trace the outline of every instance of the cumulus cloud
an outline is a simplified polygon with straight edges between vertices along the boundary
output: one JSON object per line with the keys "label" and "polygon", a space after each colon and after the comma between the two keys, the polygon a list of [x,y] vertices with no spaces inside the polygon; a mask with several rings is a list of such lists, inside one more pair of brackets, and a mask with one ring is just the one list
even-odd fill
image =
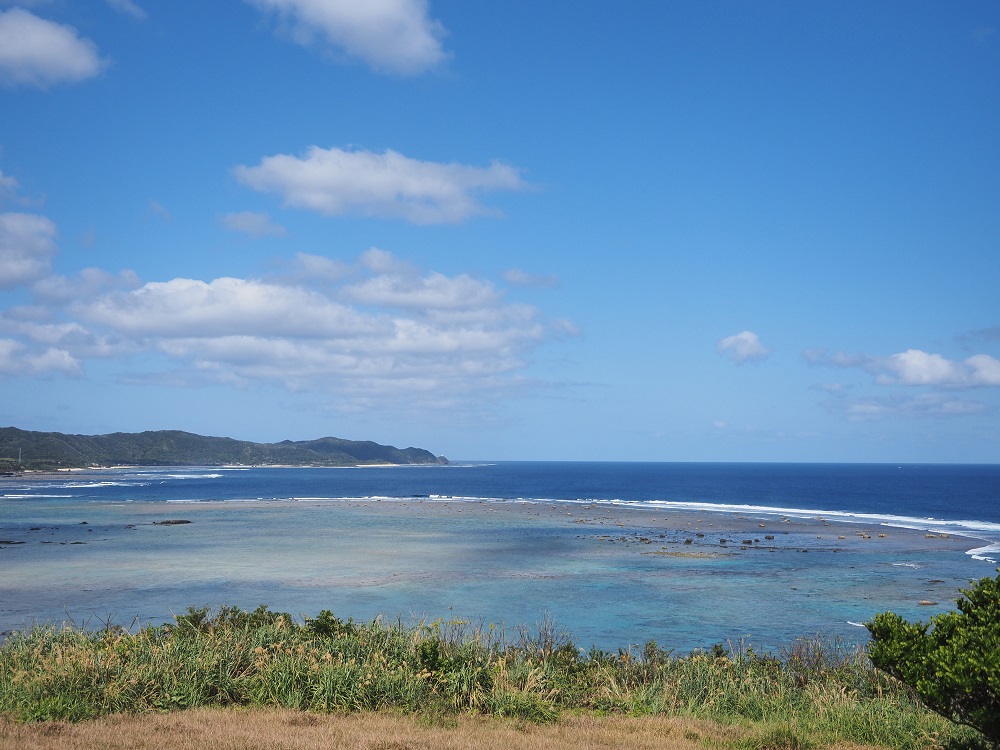
{"label": "cumulus cloud", "polygon": [[107,294],[75,306],[73,311],[84,319],[127,335],[179,338],[189,337],[288,336],[298,338],[322,338],[373,334],[375,322],[347,307],[306,289],[235,278],[221,278],[208,282],[192,279],[177,278],[166,282],[150,282],[132,291]]}
{"label": "cumulus cloud", "polygon": [[728,357],[737,364],[743,364],[747,362],[764,360],[774,351],[763,344],[755,333],[748,331],[744,331],[737,334],[719,340],[716,344],[717,350]]}
{"label": "cumulus cloud", "polygon": [[270,280],[223,277],[208,281],[180,278],[140,284],[130,272],[114,275],[92,268],[71,278],[51,276],[33,285],[38,303],[0,311],[0,331],[7,358],[0,375],[30,375],[46,370],[78,376],[86,359],[155,352],[175,362],[169,382],[277,383],[293,391],[307,390],[335,395],[345,408],[371,409],[375,405],[447,404],[472,406],[489,394],[524,388],[522,373],[535,346],[574,333],[570,322],[548,319],[532,306],[507,302],[504,290],[467,274],[447,275],[419,269],[374,247],[349,264],[313,255],[298,255],[291,265],[297,272]]}
{"label": "cumulus cloud", "polygon": [[[577,333],[571,321],[549,319],[533,306],[508,302],[504,288],[467,274],[447,275],[421,269],[383,250],[372,247],[350,263],[315,255],[299,254],[286,266],[288,273],[265,279],[223,277],[210,280],[180,278],[142,283],[130,270],[114,274],[90,267],[70,277],[51,273],[55,228],[47,218],[23,214],[0,214],[0,277],[7,286],[25,285],[34,302],[0,310],[0,377],[36,376],[48,373],[79,377],[88,360],[120,358],[128,381],[146,378],[177,385],[213,382],[233,385],[278,384],[292,391],[313,391],[333,397],[337,409],[464,407],[473,411],[499,394],[519,391],[531,384],[523,375],[534,347]],[[170,372],[127,373],[129,358],[151,354],[173,361]]]}
{"label": "cumulus cloud", "polygon": [[51,347],[39,352],[32,352],[19,341],[11,339],[0,339],[0,376],[7,375],[39,375],[49,372],[56,371],[73,376],[79,376],[83,373],[80,363],[66,351]]}
{"label": "cumulus cloud", "polygon": [[43,19],[21,7],[0,12],[0,84],[8,86],[26,86],[44,89],[58,83],[79,81],[96,76],[107,66],[108,61],[100,58],[96,46],[92,41],[79,37],[75,28]]}
{"label": "cumulus cloud", "polygon": [[903,352],[884,357],[879,357],[839,352],[829,353],[824,350],[810,350],[802,354],[810,364],[862,369],[872,375],[876,383],[882,385],[929,386],[952,388],[960,388],[1000,386],[1000,360],[986,354],[977,354],[960,361],[952,360],[936,353],[930,353],[916,349],[909,349]]}
{"label": "cumulus cloud", "polygon": [[368,0],[364,3],[353,0],[247,0],[265,12],[277,13],[283,27],[295,42],[305,45],[321,44],[363,61],[379,72],[406,75],[418,74],[433,68],[447,58],[440,44],[445,32],[443,25],[429,17],[426,0]]}
{"label": "cumulus cloud", "polygon": [[521,190],[527,187],[516,168],[496,161],[486,168],[453,163],[443,163],[415,160],[391,150],[380,153],[360,150],[323,149],[313,145],[302,157],[283,154],[266,157],[256,166],[239,165],[232,170],[239,181],[257,191],[280,195],[284,205],[311,210],[327,216],[346,215],[399,218],[418,224],[458,223],[474,216],[498,213],[479,203],[478,194],[498,190]]}
{"label": "cumulus cloud", "polygon": [[39,215],[20,213],[2,213],[0,217],[0,289],[8,289],[30,283],[49,274],[51,267],[51,260],[57,250],[55,242],[56,227],[48,218]]}
{"label": "cumulus cloud", "polygon": [[225,214],[220,220],[223,226],[232,231],[243,233],[255,238],[269,236],[284,236],[288,232],[283,226],[274,222],[266,212],[258,212],[246,211]]}

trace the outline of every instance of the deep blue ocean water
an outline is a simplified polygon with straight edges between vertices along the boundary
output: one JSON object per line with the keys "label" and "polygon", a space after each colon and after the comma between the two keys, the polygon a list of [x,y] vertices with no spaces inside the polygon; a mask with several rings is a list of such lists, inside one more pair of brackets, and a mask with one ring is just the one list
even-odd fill
{"label": "deep blue ocean water", "polygon": [[[1000,554],[1000,465],[675,464],[671,463],[472,462],[441,466],[329,469],[283,468],[119,469],[0,480],[0,630],[68,618],[80,623],[164,621],[191,605],[261,604],[307,616],[328,607],[342,616],[414,619],[458,616],[473,620],[531,625],[547,613],[563,624],[581,644],[613,647],[650,640],[682,650],[743,638],[770,648],[816,632],[862,643],[867,635],[859,623],[886,608],[916,619],[952,608],[959,589],[972,579],[994,574]],[[181,518],[193,523],[171,526],[154,522]]]}

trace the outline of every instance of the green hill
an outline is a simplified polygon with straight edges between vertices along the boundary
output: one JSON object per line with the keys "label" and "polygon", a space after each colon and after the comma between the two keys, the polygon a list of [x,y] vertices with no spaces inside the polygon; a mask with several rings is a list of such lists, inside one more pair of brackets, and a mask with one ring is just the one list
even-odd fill
{"label": "green hill", "polygon": [[277,443],[256,443],[221,437],[210,437],[174,430],[121,433],[94,436],[28,431],[8,427],[0,429],[0,471],[33,470],[119,465],[151,466],[218,465],[258,465],[339,466],[363,464],[442,464],[448,461],[423,449],[410,447],[403,449],[367,441],[353,441],[330,437],[304,441],[284,441]]}

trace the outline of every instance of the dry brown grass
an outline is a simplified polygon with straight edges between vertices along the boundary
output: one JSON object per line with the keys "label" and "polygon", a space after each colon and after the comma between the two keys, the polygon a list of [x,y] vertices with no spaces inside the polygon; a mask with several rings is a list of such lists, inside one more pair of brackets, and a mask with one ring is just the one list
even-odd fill
{"label": "dry brown grass", "polygon": [[705,739],[714,742],[737,739],[738,731],[707,722],[663,717],[569,717],[544,725],[471,716],[447,717],[439,721],[411,716],[365,713],[342,716],[314,714],[288,710],[223,710],[213,709],[140,716],[116,716],[74,724],[59,722],[17,724],[0,718],[0,747],[4,750],[239,750],[431,750],[565,750],[627,748],[638,750],[692,750],[703,748]]}

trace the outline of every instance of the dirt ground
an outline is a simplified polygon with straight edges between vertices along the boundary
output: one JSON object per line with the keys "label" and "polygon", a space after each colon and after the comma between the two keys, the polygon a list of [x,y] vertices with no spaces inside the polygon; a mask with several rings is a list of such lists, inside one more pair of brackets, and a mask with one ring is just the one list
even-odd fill
{"label": "dirt ground", "polygon": [[19,725],[0,718],[0,748],[7,750],[320,750],[348,749],[355,750],[565,750],[627,748],[638,750],[693,750],[704,747],[703,740],[723,740],[730,730],[705,722],[657,717],[570,717],[545,725],[469,716],[433,718],[364,713],[343,716],[314,714],[283,710],[194,710],[137,717],[118,716],[74,724],[58,722]]}

